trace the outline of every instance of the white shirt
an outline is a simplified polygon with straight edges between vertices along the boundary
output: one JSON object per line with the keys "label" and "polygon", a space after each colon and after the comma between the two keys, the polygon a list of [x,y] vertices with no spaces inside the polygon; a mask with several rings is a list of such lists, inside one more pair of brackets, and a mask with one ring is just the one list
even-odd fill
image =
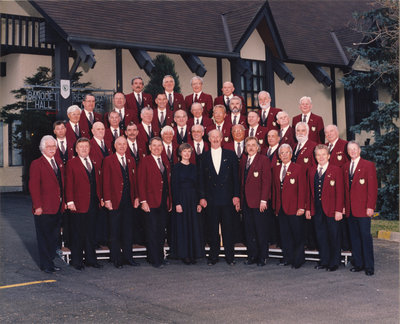
{"label": "white shirt", "polygon": [[239,124],[241,114],[240,113],[239,111],[236,115],[233,113],[231,113],[231,118],[232,126],[234,121],[235,116],[237,116],[236,119],[236,123]]}
{"label": "white shirt", "polygon": [[244,140],[240,142],[238,142],[234,141],[234,147],[235,145],[234,149],[236,153],[239,145],[240,146],[242,154],[243,154],[244,150]]}
{"label": "white shirt", "polygon": [[281,139],[284,137],[290,125],[286,126],[285,128],[281,129],[282,134]]}
{"label": "white shirt", "polygon": [[183,136],[185,136],[186,132],[187,125],[181,126],[176,125],[177,129],[177,131],[179,134],[180,136],[181,132],[182,128],[183,128]]}
{"label": "white shirt", "polygon": [[163,116],[165,122],[167,114],[167,109],[161,110],[158,108],[157,107],[158,119],[160,122],[161,118],[161,114],[162,112]]}
{"label": "white shirt", "polygon": [[246,166],[248,163],[250,167],[252,163],[256,154],[255,154],[252,156],[248,155],[248,158],[246,162]]}
{"label": "white shirt", "polygon": [[67,151],[67,142],[66,137],[62,139],[57,138],[56,140],[57,140],[58,147],[61,151],[61,142],[63,142],[65,150]]}
{"label": "white shirt", "polygon": [[287,172],[291,163],[290,160],[287,164],[283,164],[282,162],[282,166],[280,172],[280,179],[282,182],[283,178],[282,180],[283,174],[283,169],[285,165],[286,167],[286,172]]}
{"label": "white shirt", "polygon": [[115,130],[117,130],[117,133],[119,137],[120,135],[120,129],[119,128],[115,128],[111,126],[110,125],[110,130],[113,136],[114,136]]}
{"label": "white shirt", "polygon": [[[87,168],[87,165],[84,157],[83,159],[82,157],[78,155],[81,161],[85,168]],[[89,154],[86,158],[91,168],[93,168],[93,165],[89,157]]]}
{"label": "white shirt", "polygon": [[271,147],[271,155],[274,154],[274,153],[277,149],[279,147],[279,143],[275,145],[276,146]]}
{"label": "white shirt", "polygon": [[204,141],[203,140],[199,142],[193,141],[194,150],[197,152],[197,149],[199,143],[200,145],[200,151],[203,152],[204,145]]}
{"label": "white shirt", "polygon": [[78,129],[79,132],[79,125],[77,122],[76,124],[71,121],[69,121],[69,122],[71,126],[73,131],[75,132],[75,125],[77,125]]}
{"label": "white shirt", "polygon": [[133,151],[132,147],[134,144],[136,151],[137,153],[138,151],[138,147],[136,139],[135,142],[130,141],[132,140],[127,139],[128,144],[129,148]]}
{"label": "white shirt", "polygon": [[167,152],[168,146],[171,152],[171,154],[173,153],[173,149],[172,142],[169,144],[168,144],[164,142],[163,143],[164,148],[166,154]]}
{"label": "white shirt", "polygon": [[152,131],[152,127],[150,123],[149,125],[146,124],[142,121],[142,126],[143,124],[144,129],[149,136],[151,136],[151,134],[149,134],[148,130],[148,126],[150,126],[150,127]]}
{"label": "white shirt", "polygon": [[114,106],[114,110],[123,117],[121,118],[124,119],[125,113],[125,109],[124,107],[120,109],[119,109],[115,107]]}
{"label": "white shirt", "polygon": [[168,101],[169,101],[169,96],[171,93],[172,103],[174,100],[174,93],[173,92],[169,92],[165,91],[166,96]]}
{"label": "white shirt", "polygon": [[339,136],[333,143],[329,143],[328,141],[328,148],[330,144],[331,145],[331,149],[332,151],[335,146],[339,138]]}
{"label": "white shirt", "polygon": [[306,117],[306,123],[308,123],[310,117],[311,111],[309,113],[305,114],[302,113],[301,116],[301,121],[303,121],[304,114]]}
{"label": "white shirt", "polygon": [[[194,118],[194,125],[199,124],[200,126],[202,123],[202,116],[198,117],[199,118],[195,117]],[[198,123],[197,122],[198,120]]]}
{"label": "white shirt", "polygon": [[90,112],[86,110],[84,108],[83,111],[84,111],[86,116],[89,121],[90,119],[90,113],[92,114],[93,118],[93,123],[95,121],[94,114],[94,112]]}
{"label": "white shirt", "polygon": [[122,158],[123,156],[124,160],[124,164],[127,165],[127,160],[125,154],[124,155],[120,155],[120,154],[116,152],[116,154],[120,164],[122,165],[120,166],[123,166],[122,161],[121,157]]}
{"label": "white shirt", "polygon": [[229,98],[230,101],[233,97],[233,94],[229,95],[231,96],[225,96],[224,94],[224,102],[226,103]]}
{"label": "white shirt", "polygon": [[52,158],[50,158],[44,154],[42,154],[46,159],[49,163],[52,169],[53,169],[53,164],[52,166],[51,160],[55,160],[54,161],[57,166],[58,167],[57,163],[54,157]]}
{"label": "white shirt", "polygon": [[249,126],[249,137],[251,133],[252,128],[253,129],[254,129],[253,133],[255,134],[252,136],[256,136],[257,132],[257,131],[259,124],[258,124],[254,127]]}
{"label": "white shirt", "polygon": [[143,92],[139,92],[139,93],[134,92],[135,96],[137,101],[139,101],[139,94],[143,103]]}
{"label": "white shirt", "polygon": [[220,126],[220,130],[222,133],[224,122],[224,120],[221,124],[217,124],[215,121],[216,128],[218,131],[218,126]]}
{"label": "white shirt", "polygon": [[[162,164],[163,162],[161,156],[160,154],[160,156],[156,156],[152,154],[151,154],[155,161],[157,166],[160,167],[159,164],[158,159],[162,160],[161,161]],[[172,142],[171,144],[171,150],[172,148]]]}
{"label": "white shirt", "polygon": [[216,149],[211,148],[211,154],[212,160],[216,173],[219,174],[221,164],[222,154],[222,148],[220,147]]}
{"label": "white shirt", "polygon": [[94,136],[92,137],[94,138],[96,142],[99,146],[101,149],[101,143],[103,142],[105,149],[106,147],[104,140],[105,139],[101,140],[99,139]]}
{"label": "white shirt", "polygon": [[317,172],[319,173],[321,168],[322,168],[321,175],[323,175],[326,171],[329,164],[329,162],[328,162],[323,166],[322,167],[319,163],[317,167]]}
{"label": "white shirt", "polygon": [[196,96],[197,94],[197,97],[198,101],[202,93],[202,91],[201,91],[197,93],[193,93],[193,103],[194,101]]}
{"label": "white shirt", "polygon": [[360,155],[359,157],[355,159],[350,161],[349,171],[350,173],[351,167],[352,162],[354,162],[353,173],[354,175],[358,164],[360,160]]}
{"label": "white shirt", "polygon": [[270,106],[267,107],[269,108],[262,108],[262,109],[260,116],[262,121],[264,114],[265,111],[265,118],[268,118],[268,115],[270,110]]}

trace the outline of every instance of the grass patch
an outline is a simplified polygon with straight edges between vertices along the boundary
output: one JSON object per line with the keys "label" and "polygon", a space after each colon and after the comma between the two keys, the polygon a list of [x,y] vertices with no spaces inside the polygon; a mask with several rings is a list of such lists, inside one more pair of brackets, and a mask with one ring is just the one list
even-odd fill
{"label": "grass patch", "polygon": [[399,221],[397,220],[386,220],[374,219],[374,217],[371,221],[371,233],[373,237],[377,237],[378,230],[382,230],[395,232],[399,232]]}

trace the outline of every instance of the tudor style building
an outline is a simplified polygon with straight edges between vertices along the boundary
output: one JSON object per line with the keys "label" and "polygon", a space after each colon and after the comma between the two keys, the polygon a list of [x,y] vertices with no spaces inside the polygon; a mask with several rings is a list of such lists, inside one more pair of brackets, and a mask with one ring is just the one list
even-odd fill
{"label": "tudor style building", "polygon": [[[97,1],[8,1],[1,4],[1,27],[0,36],[1,50],[0,107],[13,102],[14,98],[10,91],[23,86],[24,78],[33,74],[38,66],[54,66],[56,80],[69,79],[73,71],[84,70],[82,81],[90,81],[95,88],[120,90],[127,94],[131,92],[130,81],[133,76],[140,75],[146,82],[153,65],[152,59],[162,52],[174,60],[184,96],[192,92],[189,81],[196,74],[205,78],[204,91],[215,97],[221,93],[222,83],[227,80],[233,81],[237,92],[244,97],[248,108],[257,107],[257,93],[262,90],[270,91],[272,98],[272,105],[284,109],[292,116],[298,114],[298,99],[305,95],[312,97],[314,112],[324,118],[325,124],[335,123],[339,126],[341,138],[351,137],[347,129],[373,108],[374,95],[368,94],[360,96],[343,89],[339,78],[357,64],[350,57],[346,49],[361,40],[361,36],[349,28],[353,13],[368,10],[368,0],[343,1],[339,0],[325,1],[312,0],[280,1],[251,0],[247,1]],[[21,162],[18,152],[11,147],[11,136],[14,125],[0,124],[0,190],[15,190],[21,186]],[[71,101],[67,98],[60,101],[57,114],[62,117]]]}

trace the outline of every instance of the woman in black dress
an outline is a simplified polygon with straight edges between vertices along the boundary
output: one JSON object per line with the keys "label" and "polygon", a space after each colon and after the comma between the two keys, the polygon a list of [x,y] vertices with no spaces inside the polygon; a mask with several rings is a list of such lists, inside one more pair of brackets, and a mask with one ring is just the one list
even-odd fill
{"label": "woman in black dress", "polygon": [[178,149],[178,155],[182,159],[174,167],[172,171],[172,180],[173,212],[173,228],[172,249],[176,257],[181,259],[186,264],[196,264],[196,259],[204,256],[204,245],[202,235],[200,217],[201,207],[199,204],[197,189],[197,173],[196,166],[189,162],[193,149],[188,143],[182,143]]}

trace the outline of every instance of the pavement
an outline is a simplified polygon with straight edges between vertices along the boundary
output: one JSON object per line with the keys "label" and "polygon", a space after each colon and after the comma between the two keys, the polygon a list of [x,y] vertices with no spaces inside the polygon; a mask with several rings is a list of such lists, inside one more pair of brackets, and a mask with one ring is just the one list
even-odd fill
{"label": "pavement", "polygon": [[[351,273],[348,267],[341,266],[339,270],[333,273],[314,269],[315,262],[308,262],[298,270],[277,266],[276,259],[269,259],[266,267],[246,266],[240,258],[233,268],[222,261],[213,266],[207,266],[205,260],[189,266],[176,260],[164,268],[156,269],[148,265],[143,259],[140,267],[125,267],[119,270],[105,261],[99,261],[104,265],[104,269],[87,268],[80,273],[60,260],[55,261],[62,269],[59,273],[49,275],[39,270],[36,240],[29,196],[13,193],[2,193],[0,200],[0,323],[298,323],[399,323],[399,242],[374,239],[375,265],[375,276],[367,277],[364,272]],[[26,284],[21,286],[11,286],[17,284]]]}

